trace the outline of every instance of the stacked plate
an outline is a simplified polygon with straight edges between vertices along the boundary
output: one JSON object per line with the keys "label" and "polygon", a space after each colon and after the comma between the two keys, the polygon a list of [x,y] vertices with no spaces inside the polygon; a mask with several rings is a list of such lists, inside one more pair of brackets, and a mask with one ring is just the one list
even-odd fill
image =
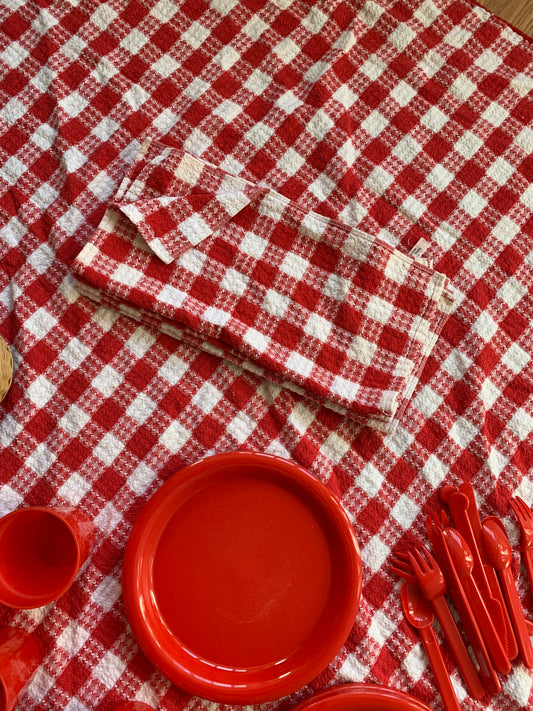
{"label": "stacked plate", "polygon": [[175,684],[196,696],[227,703],[257,703],[285,696],[305,685],[329,665],[344,644],[353,625],[360,601],[362,568],[358,546],[349,520],[338,500],[316,477],[294,463],[271,455],[239,452],[213,456],[182,469],[161,487],[144,508],[136,522],[127,545],[123,569],[123,588],[126,613],[137,641],[153,665]]}

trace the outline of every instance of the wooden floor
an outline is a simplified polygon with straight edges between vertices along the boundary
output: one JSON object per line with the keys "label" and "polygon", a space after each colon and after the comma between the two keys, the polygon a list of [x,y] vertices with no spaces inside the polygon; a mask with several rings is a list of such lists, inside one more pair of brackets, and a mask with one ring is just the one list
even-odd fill
{"label": "wooden floor", "polygon": [[533,0],[478,0],[480,4],[495,14],[499,16],[529,36],[533,38]]}

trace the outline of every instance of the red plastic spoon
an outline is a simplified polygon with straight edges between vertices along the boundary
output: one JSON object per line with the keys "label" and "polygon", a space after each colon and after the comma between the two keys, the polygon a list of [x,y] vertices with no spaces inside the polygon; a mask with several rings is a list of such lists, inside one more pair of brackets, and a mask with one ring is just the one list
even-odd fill
{"label": "red plastic spoon", "polygon": [[497,516],[488,516],[482,522],[483,537],[486,550],[491,563],[498,572],[502,585],[509,613],[516,636],[521,657],[525,665],[529,668],[533,668],[533,649],[513,576],[510,569],[512,561],[512,550],[503,524]]}
{"label": "red plastic spoon", "polygon": [[401,600],[404,614],[408,622],[419,631],[425,649],[446,711],[460,711],[458,700],[449,675],[445,665],[439,645],[432,627],[434,616],[432,608],[423,596],[418,586],[411,583],[404,583],[401,590]]}
{"label": "red plastic spoon", "polygon": [[493,620],[472,573],[474,568],[474,557],[463,536],[456,530],[452,528],[445,528],[444,533],[448,547],[454,566],[472,605],[473,610],[496,670],[503,673],[510,673],[511,665],[502,641],[496,628]]}

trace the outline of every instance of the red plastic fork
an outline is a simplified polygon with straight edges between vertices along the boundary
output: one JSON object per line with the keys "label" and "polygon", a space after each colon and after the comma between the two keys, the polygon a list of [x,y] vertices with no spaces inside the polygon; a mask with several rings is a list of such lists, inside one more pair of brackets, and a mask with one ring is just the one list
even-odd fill
{"label": "red plastic fork", "polygon": [[405,581],[411,583],[416,582],[416,578],[412,569],[407,553],[397,553],[395,557],[392,557],[389,565],[389,569],[400,577]]}
{"label": "red plastic fork", "polygon": [[446,581],[436,561],[425,546],[420,543],[418,547],[406,553],[398,553],[391,561],[390,569],[409,583],[418,583],[424,598],[430,602],[471,696],[478,699],[482,698],[485,692],[479,676],[470,656],[444,595],[446,591]]}
{"label": "red plastic fork", "polygon": [[420,589],[414,584],[405,582],[402,587],[401,599],[404,616],[411,625],[419,631],[427,655],[446,711],[461,711],[456,694],[442,656],[432,625],[434,616],[431,608],[422,595]]}
{"label": "red plastic fork", "polygon": [[446,580],[437,562],[426,546],[420,543],[408,555],[410,563],[424,597],[431,602],[434,611],[440,624],[446,639],[455,658],[469,692],[473,697],[479,699],[483,697],[485,693],[479,676],[475,668],[444,595],[446,588]]}
{"label": "red plastic fork", "polygon": [[521,532],[520,548],[531,588],[533,589],[533,512],[523,499],[518,496],[511,498],[510,504],[518,520]]}
{"label": "red plastic fork", "polygon": [[452,562],[445,539],[440,517],[436,513],[433,518],[428,515],[426,519],[426,526],[430,542],[437,561],[445,577],[450,594],[457,610],[471,647],[479,666],[479,674],[483,687],[488,694],[496,694],[500,692],[502,687],[494,669],[479,627],[474,615],[468,599],[465,594]]}

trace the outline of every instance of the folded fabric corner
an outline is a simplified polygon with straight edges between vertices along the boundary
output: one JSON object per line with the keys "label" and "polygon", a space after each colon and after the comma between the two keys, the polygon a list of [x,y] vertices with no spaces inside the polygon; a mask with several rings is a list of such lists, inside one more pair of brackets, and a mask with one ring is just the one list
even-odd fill
{"label": "folded fabric corner", "polygon": [[153,251],[165,264],[169,264],[190,248],[197,245],[223,227],[252,201],[267,191],[238,177],[221,172],[214,167],[186,153],[167,152],[166,160],[161,161],[158,153],[154,156],[153,149],[158,150],[158,144],[146,144],[132,165],[113,204],[119,210],[128,217]]}
{"label": "folded fabric corner", "polygon": [[[152,143],[133,167],[94,236],[78,256],[73,267],[85,294],[164,332],[222,356],[228,360],[309,397],[355,421],[383,432],[390,432],[405,411],[454,301],[446,276],[433,270],[431,266],[343,223],[306,210],[276,192],[244,181],[175,148]],[[139,244],[140,233],[153,252]]]}

